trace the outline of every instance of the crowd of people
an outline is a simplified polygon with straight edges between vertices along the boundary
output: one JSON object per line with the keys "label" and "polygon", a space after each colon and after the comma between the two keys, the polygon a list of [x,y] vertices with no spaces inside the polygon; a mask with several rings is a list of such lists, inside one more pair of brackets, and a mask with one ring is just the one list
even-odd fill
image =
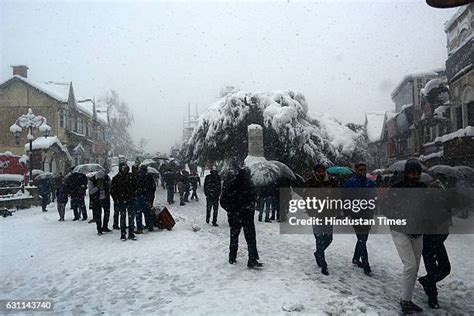
{"label": "crowd of people", "polygon": [[[121,230],[121,240],[131,239],[136,240],[135,234],[142,234],[144,230],[153,231],[156,219],[153,209],[156,187],[155,181],[144,166],[135,165],[130,169],[127,163],[120,163],[118,172],[112,179],[103,171],[99,171],[88,177],[81,173],[71,171],[65,177],[59,176],[54,183],[55,194],[60,221],[64,221],[65,209],[69,199],[74,216],[73,221],[87,220],[87,209],[85,203],[85,195],[88,190],[93,217],[90,223],[96,223],[98,236],[111,231],[108,226],[110,217],[111,197],[114,202],[113,229]],[[280,222],[279,200],[279,189],[277,185],[257,188],[253,185],[248,167],[235,170],[230,170],[223,181],[217,170],[212,170],[204,179],[203,189],[206,200],[206,223],[218,226],[217,221],[219,205],[226,211],[230,231],[229,264],[236,264],[239,236],[242,229],[248,248],[248,268],[262,268],[257,248],[255,222],[255,212],[258,211],[258,220],[268,222],[276,219]],[[449,234],[424,235],[411,233],[393,227],[391,231],[392,238],[403,265],[401,280],[401,290],[400,303],[403,313],[421,312],[421,308],[412,302],[412,297],[422,256],[427,273],[418,279],[428,297],[428,303],[431,308],[439,308],[437,297],[438,293],[436,284],[450,274],[450,264],[444,243]],[[180,207],[192,200],[198,200],[197,188],[202,185],[200,177],[195,171],[189,172],[183,169],[178,171],[167,168],[162,171],[161,182],[166,191],[167,201],[170,205],[175,203],[174,198],[178,192]],[[344,182],[337,181],[329,175],[324,165],[316,164],[310,176],[303,182],[303,196],[310,188],[360,188],[371,189],[378,185],[367,177],[367,165],[362,162],[355,164],[355,174]],[[314,225],[313,230],[316,247],[314,254],[315,260],[323,275],[330,275],[325,253],[333,240],[333,229],[331,225],[319,226]],[[367,276],[372,276],[367,244],[371,226],[353,226],[356,240],[352,263],[363,270]],[[390,185],[394,188],[423,188],[427,185],[419,180],[422,172],[420,163],[415,160],[408,160],[405,166],[404,176],[401,180]],[[47,185],[39,190],[42,197],[49,196]],[[49,201],[44,197],[43,211]]]}

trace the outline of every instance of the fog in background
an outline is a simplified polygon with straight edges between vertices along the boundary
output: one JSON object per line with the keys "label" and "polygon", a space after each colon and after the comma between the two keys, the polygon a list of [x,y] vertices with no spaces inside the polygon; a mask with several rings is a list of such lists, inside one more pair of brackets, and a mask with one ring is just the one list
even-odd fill
{"label": "fog in background", "polygon": [[0,0],[0,80],[11,78],[11,65],[24,64],[29,67],[28,78],[41,81],[72,81],[77,95],[99,97],[112,88],[128,103],[135,119],[131,132],[134,139],[148,138],[148,151],[169,152],[169,147],[181,138],[183,119],[187,114],[187,103],[191,104],[192,114],[197,104],[201,113],[216,100],[222,87],[232,85],[244,90],[298,90],[305,95],[311,111],[331,113],[342,121],[363,122],[365,111],[393,109],[390,93],[403,76],[410,73],[443,67],[447,55],[444,24],[457,9],[442,10],[429,7],[424,1],[398,2],[351,1],[337,2],[278,1],[268,2],[138,2],[110,1],[80,2],[7,1]]}

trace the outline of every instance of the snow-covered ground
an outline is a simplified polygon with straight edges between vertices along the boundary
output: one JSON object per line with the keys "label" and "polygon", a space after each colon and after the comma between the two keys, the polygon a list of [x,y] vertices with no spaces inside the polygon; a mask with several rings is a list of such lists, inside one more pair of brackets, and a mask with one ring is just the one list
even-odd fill
{"label": "snow-covered ground", "polygon": [[[0,219],[0,299],[52,299],[56,314],[83,314],[174,314],[178,315],[199,314],[289,314],[284,310],[302,309],[299,314],[343,315],[364,313],[385,315],[398,314],[399,276],[401,264],[389,235],[374,235],[369,237],[368,248],[374,275],[366,277],[361,270],[352,266],[351,261],[355,238],[351,235],[336,235],[327,255],[331,276],[321,275],[313,257],[314,237],[310,235],[280,235],[278,223],[256,223],[258,247],[261,259],[266,264],[262,271],[248,270],[246,266],[247,254],[243,235],[241,239],[237,265],[229,265],[227,261],[229,232],[225,212],[220,210],[217,228],[205,224],[205,203],[203,199],[198,202],[191,202],[183,207],[175,206],[170,209],[178,223],[172,231],[158,231],[138,236],[138,240],[122,242],[118,230],[100,237],[96,235],[95,225],[84,222],[72,222],[72,212],[67,208],[66,222],[59,222],[54,203],[50,205],[46,214],[39,208],[20,210],[11,217]],[[473,265],[473,253],[474,235],[451,235],[446,243],[452,264],[452,274],[440,284],[440,304],[442,308],[436,314],[474,314],[474,302],[471,297],[474,282]],[[417,283],[414,300],[430,312],[422,289]],[[156,195],[161,203],[165,200],[165,192],[160,188]],[[195,222],[203,228],[199,232],[192,232],[191,225]]]}

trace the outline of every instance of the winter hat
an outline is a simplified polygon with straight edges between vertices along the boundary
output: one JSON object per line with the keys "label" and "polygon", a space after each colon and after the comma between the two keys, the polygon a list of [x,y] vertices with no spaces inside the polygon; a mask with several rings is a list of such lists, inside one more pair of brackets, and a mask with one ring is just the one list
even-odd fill
{"label": "winter hat", "polygon": [[355,164],[355,168],[356,170],[359,166],[363,166],[367,167],[367,164],[364,162],[359,162]]}
{"label": "winter hat", "polygon": [[98,179],[102,179],[106,176],[105,175],[104,171],[100,170],[96,173],[96,178]]}
{"label": "winter hat", "polygon": [[118,168],[119,166],[119,170],[120,170],[127,164],[124,162],[120,162],[122,163],[119,163]]}
{"label": "winter hat", "polygon": [[422,169],[421,165],[417,159],[410,159],[406,162],[404,171],[406,175],[407,174],[411,172],[416,172],[420,174],[422,173]]}

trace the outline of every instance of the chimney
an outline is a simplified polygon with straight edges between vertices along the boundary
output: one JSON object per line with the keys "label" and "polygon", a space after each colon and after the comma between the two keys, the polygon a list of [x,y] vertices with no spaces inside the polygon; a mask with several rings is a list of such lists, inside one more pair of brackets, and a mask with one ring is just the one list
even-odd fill
{"label": "chimney", "polygon": [[27,66],[23,65],[18,65],[14,66],[10,66],[13,68],[13,76],[17,75],[23,77],[23,78],[27,78],[27,72],[29,68]]}

